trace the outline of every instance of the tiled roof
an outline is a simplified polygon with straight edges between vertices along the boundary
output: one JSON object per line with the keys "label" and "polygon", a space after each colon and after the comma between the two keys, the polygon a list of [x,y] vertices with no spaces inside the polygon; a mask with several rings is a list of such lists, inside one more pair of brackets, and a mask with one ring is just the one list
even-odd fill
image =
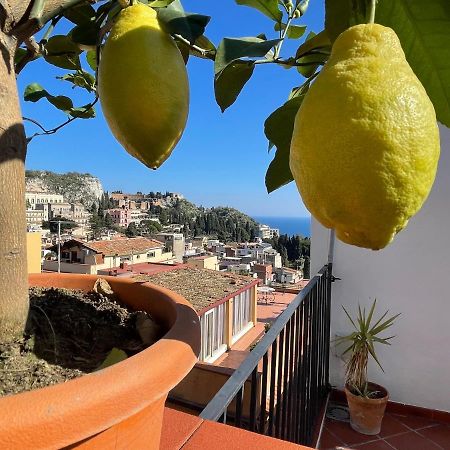
{"label": "tiled roof", "polygon": [[257,283],[257,280],[249,277],[235,275],[207,269],[198,269],[184,266],[177,269],[149,275],[138,275],[134,279],[138,281],[148,281],[174,291],[186,298],[194,307],[197,312],[201,311],[222,299],[231,297],[233,293],[241,290],[247,286]]}
{"label": "tiled roof", "polygon": [[104,254],[105,256],[116,255],[129,255],[132,253],[143,253],[148,250],[164,247],[164,243],[156,240],[142,237],[137,237],[135,238],[125,238],[110,240],[86,242],[79,242],[84,246],[95,251],[95,252]]}

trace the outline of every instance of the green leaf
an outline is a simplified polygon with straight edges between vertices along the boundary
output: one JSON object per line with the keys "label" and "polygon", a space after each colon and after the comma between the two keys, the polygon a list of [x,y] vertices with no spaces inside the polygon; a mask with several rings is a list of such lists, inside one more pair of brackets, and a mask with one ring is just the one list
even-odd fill
{"label": "green leaf", "polygon": [[277,22],[281,22],[282,18],[282,14],[278,7],[278,0],[236,0],[237,5],[242,5],[254,8],[261,12],[268,17]]}
{"label": "green leaf", "polygon": [[91,20],[96,17],[96,12],[93,7],[86,2],[84,2],[71,7],[69,9],[65,10],[63,14],[65,18],[66,18],[73,23],[78,25],[83,24]]}
{"label": "green leaf", "polygon": [[242,89],[253,73],[254,68],[254,64],[248,61],[236,60],[227,66],[220,72],[216,76],[214,82],[215,97],[218,104],[223,112],[234,103]]}
{"label": "green leaf", "polygon": [[159,8],[157,12],[159,21],[163,30],[170,34],[178,34],[185,38],[192,44],[204,33],[207,24],[209,23],[210,17],[204,15],[189,13],[185,12],[179,0],[175,0],[164,8]]}
{"label": "green leaf", "polygon": [[73,117],[88,118],[95,116],[95,112],[91,106],[92,105],[85,105],[79,108],[74,108],[72,100],[68,97],[64,96],[54,96],[48,93],[42,86],[37,83],[32,83],[25,88],[24,95],[24,100],[27,101],[36,102],[44,98],[50,103],[58,109]]}
{"label": "green leaf", "polygon": [[195,56],[197,57],[209,59],[214,58],[214,57],[216,53],[216,49],[215,45],[205,36],[203,35],[199,37],[195,40],[195,45],[207,51],[207,56],[205,56],[201,53],[194,49],[190,48],[190,53]]}
{"label": "green leaf", "polygon": [[67,36],[61,35],[57,35],[50,38],[46,44],[44,58],[49,63],[62,68],[75,70],[81,68],[80,64],[79,55],[81,51],[77,45]]}
{"label": "green leaf", "polygon": [[185,65],[187,64],[190,54],[190,46],[188,45],[184,42],[179,40],[175,40],[177,46],[183,58]]}
{"label": "green leaf", "polygon": [[229,64],[234,61],[243,57],[261,57],[266,55],[281,39],[265,40],[254,37],[245,37],[243,38],[224,38],[218,46],[215,61],[214,70],[215,74],[219,73],[222,70]]}
{"label": "green leaf", "polygon": [[97,67],[97,59],[96,50],[90,50],[86,52],[86,59],[88,64],[91,68],[92,70],[96,71]]}
{"label": "green leaf", "polygon": [[72,87],[80,87],[90,92],[95,91],[95,77],[88,72],[81,70],[74,73],[70,73],[57,78],[71,83],[75,86]]}
{"label": "green leaf", "polygon": [[14,64],[16,65],[24,58],[27,53],[27,50],[23,48],[19,47],[16,50],[14,57]]}
{"label": "green leaf", "polygon": [[127,354],[122,350],[114,347],[107,356],[103,363],[99,366],[97,370],[105,369],[106,368],[122,361],[128,358]]}
{"label": "green leaf", "polygon": [[450,3],[446,0],[428,0],[425,8],[423,2],[416,0],[380,0],[376,12],[376,21],[386,26],[393,28],[400,40],[408,61],[417,76],[424,86],[435,108],[438,120],[450,128]]}
{"label": "green leaf", "polygon": [[308,54],[313,51],[322,51],[329,52],[331,44],[326,31],[322,30],[319,34],[312,35],[310,33],[304,43],[300,45],[296,52],[296,59],[300,58],[306,54]]}
{"label": "green leaf", "polygon": [[89,104],[81,107],[73,108],[70,111],[70,116],[83,119],[87,119],[95,117],[95,111],[93,107]]}
{"label": "green leaf", "polygon": [[40,100],[42,98],[47,97],[48,93],[42,86],[37,83],[33,83],[29,85],[25,88],[24,95],[24,99],[25,101],[36,102]]}
{"label": "green leaf", "polygon": [[[298,58],[296,62],[303,64],[309,64],[304,66],[297,66],[298,72],[307,78],[313,75],[316,71],[319,66],[324,64],[328,57],[320,53],[319,54],[314,52],[314,49],[310,50],[311,53],[304,56]],[[305,43],[314,38],[317,35],[313,32],[310,32],[307,37]]]}
{"label": "green leaf", "polygon": [[272,113],[265,121],[264,130],[267,139],[277,147],[276,154],[267,171],[265,181],[267,189],[269,193],[290,182],[293,180],[289,165],[290,144],[291,142],[295,118],[299,108],[305,95],[300,95],[289,100],[283,105]]}
{"label": "green leaf", "polygon": [[98,41],[98,36],[100,31],[100,27],[94,22],[92,21],[75,26],[70,32],[70,37],[73,42],[87,46],[96,46]]}
{"label": "green leaf", "polygon": [[68,97],[64,96],[55,96],[48,95],[47,100],[54,106],[58,109],[68,114],[69,114],[72,108],[73,108],[73,104],[72,100]]}
{"label": "green leaf", "polygon": [[[290,24],[290,25],[287,32],[287,37],[291,39],[297,39],[301,37],[305,32],[307,27],[303,25],[294,25]],[[274,27],[275,31],[278,31],[283,30],[286,28],[286,24],[282,23],[275,23]]]}

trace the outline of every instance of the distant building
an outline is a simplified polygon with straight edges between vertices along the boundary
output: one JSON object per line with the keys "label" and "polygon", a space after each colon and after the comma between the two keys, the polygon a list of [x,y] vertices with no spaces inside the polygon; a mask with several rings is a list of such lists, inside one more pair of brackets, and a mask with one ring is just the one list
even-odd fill
{"label": "distant building", "polygon": [[282,266],[282,259],[280,253],[276,250],[272,248],[269,249],[266,249],[258,259],[259,264],[260,263],[266,264],[271,264],[275,270],[276,267],[277,268],[281,268]]}
{"label": "distant building", "polygon": [[156,238],[161,241],[165,243],[165,246],[168,251],[172,252],[176,262],[183,262],[183,256],[185,252],[185,239],[183,233],[163,233],[165,232],[156,234]]}
{"label": "distant building", "polygon": [[258,279],[262,280],[263,284],[269,284],[273,281],[274,275],[272,271],[272,265],[270,264],[254,264],[252,267],[252,272],[255,273]]}
{"label": "distant building", "polygon": [[37,229],[41,227],[44,220],[45,220],[44,215],[44,211],[37,209],[26,209],[26,220],[27,228],[30,229]]}
{"label": "distant building", "polygon": [[[124,238],[108,240],[86,242],[74,239],[66,241],[61,247],[61,272],[74,273],[97,274],[98,270],[112,269],[121,267],[123,268],[129,265],[141,263],[166,261],[172,259],[172,253],[168,252],[164,252],[164,243],[156,240],[140,237],[135,238]],[[57,271],[58,265],[56,260],[44,261],[43,269],[50,271]],[[57,244],[49,249],[56,253],[58,250]]]}
{"label": "distant building", "polygon": [[300,282],[303,278],[303,273],[301,270],[297,270],[285,267],[283,267],[275,269],[276,279],[276,281],[280,283],[295,284]]}
{"label": "distant building", "polygon": [[113,223],[118,226],[126,229],[131,222],[131,212],[129,209],[123,208],[115,208],[113,209],[109,209],[105,211],[111,218]]}
{"label": "distant building", "polygon": [[195,268],[202,269],[219,270],[219,265],[217,256],[211,255],[204,255],[202,256],[196,256],[192,257],[187,260],[187,265]]}
{"label": "distant building", "polygon": [[258,236],[263,239],[271,239],[275,237],[276,236],[280,236],[280,230],[277,228],[272,228],[267,225],[263,224],[262,223],[259,227],[259,231]]}
{"label": "distant building", "polygon": [[35,209],[36,205],[40,204],[55,203],[63,203],[64,201],[63,195],[50,193],[46,192],[38,192],[30,191],[25,193],[25,199],[29,209]]}

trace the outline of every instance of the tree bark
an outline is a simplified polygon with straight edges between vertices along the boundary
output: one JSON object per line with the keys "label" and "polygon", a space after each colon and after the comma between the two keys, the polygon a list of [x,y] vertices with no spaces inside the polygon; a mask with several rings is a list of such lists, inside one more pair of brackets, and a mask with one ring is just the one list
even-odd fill
{"label": "tree bark", "polygon": [[0,196],[2,203],[0,210],[0,342],[7,342],[22,335],[25,327],[29,307],[28,302],[28,295],[26,239],[25,192],[25,169],[26,141],[20,108],[14,69],[14,54],[17,44],[16,39],[0,31],[0,103],[1,107],[0,116]]}

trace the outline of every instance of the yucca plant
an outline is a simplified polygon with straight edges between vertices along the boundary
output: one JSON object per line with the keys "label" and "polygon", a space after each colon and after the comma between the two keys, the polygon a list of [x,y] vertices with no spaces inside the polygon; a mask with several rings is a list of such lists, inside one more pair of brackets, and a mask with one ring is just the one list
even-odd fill
{"label": "yucca plant", "polygon": [[354,393],[363,397],[370,398],[376,396],[377,392],[370,391],[367,376],[367,368],[369,355],[373,358],[380,368],[384,371],[378,358],[375,349],[375,344],[378,343],[386,345],[390,345],[390,340],[396,336],[380,337],[378,336],[391,327],[395,320],[400,314],[387,318],[389,311],[387,311],[372,325],[373,318],[376,305],[376,299],[375,299],[367,315],[365,309],[358,305],[358,314],[356,320],[353,320],[347,310],[342,306],[346,315],[355,329],[351,334],[336,338],[337,344],[350,344],[342,354],[352,353],[346,365],[346,373],[345,380],[347,385]]}

